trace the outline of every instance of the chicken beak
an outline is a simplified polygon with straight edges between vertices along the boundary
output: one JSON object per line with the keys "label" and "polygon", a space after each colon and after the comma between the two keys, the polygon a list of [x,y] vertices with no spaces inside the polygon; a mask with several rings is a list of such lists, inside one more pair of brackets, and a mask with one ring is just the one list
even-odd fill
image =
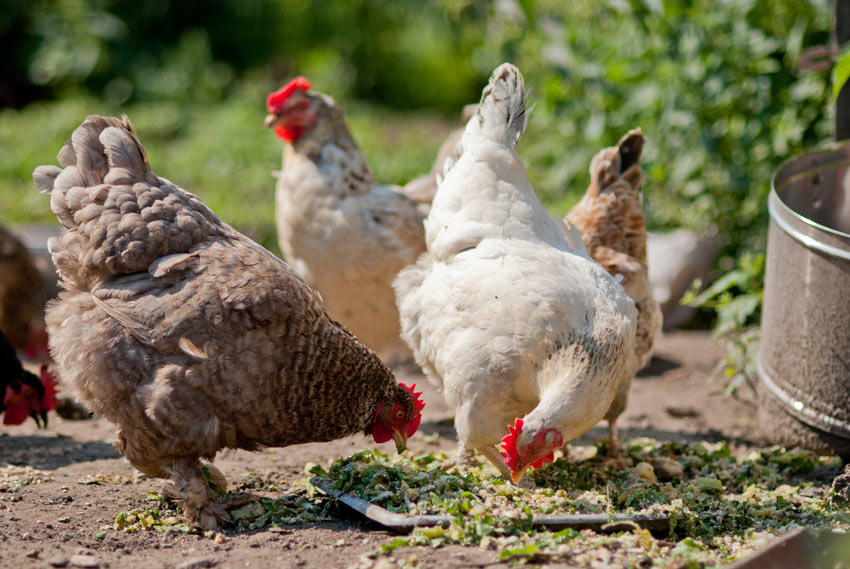
{"label": "chicken beak", "polygon": [[511,470],[511,478],[514,484],[518,486],[524,475],[524,472],[528,469],[527,465],[517,470]]}
{"label": "chicken beak", "polygon": [[401,431],[393,429],[392,434],[393,441],[395,442],[398,454],[402,453],[407,449],[406,444],[407,438]]}
{"label": "chicken beak", "polygon": [[274,113],[270,113],[265,117],[264,124],[266,128],[271,128],[275,126],[280,117],[279,115]]}

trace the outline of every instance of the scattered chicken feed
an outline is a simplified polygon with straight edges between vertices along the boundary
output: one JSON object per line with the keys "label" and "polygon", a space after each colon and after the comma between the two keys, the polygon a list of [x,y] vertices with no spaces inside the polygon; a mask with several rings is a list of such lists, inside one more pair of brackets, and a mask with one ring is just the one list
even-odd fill
{"label": "scattered chicken feed", "polygon": [[[416,528],[412,533],[383,543],[371,556],[392,556],[404,566],[416,563],[415,547],[437,548],[454,543],[498,551],[498,559],[533,563],[564,562],[585,565],[602,562],[614,566],[653,567],[712,567],[743,558],[798,527],[850,531],[850,507],[833,502],[830,482],[841,470],[840,458],[819,456],[807,451],[776,448],[737,449],[724,442],[666,442],[637,437],[624,445],[624,469],[617,470],[605,462],[603,447],[570,447],[570,455],[529,473],[537,489],[519,488],[505,481],[489,463],[462,472],[446,468],[450,457],[445,454],[389,455],[370,448],[335,462],[327,468],[312,466],[309,471],[330,485],[393,512],[412,515],[438,514],[451,516],[450,524]],[[233,523],[228,532],[255,531],[262,528],[327,521],[333,518],[333,503],[302,480],[298,488],[283,488],[273,475],[248,479],[223,499],[234,506],[229,508]],[[554,532],[532,525],[534,516],[580,514],[666,515],[670,521],[669,532],[651,532],[636,526],[630,531],[611,533],[569,529]],[[121,513],[107,531],[189,532],[176,507],[154,491],[148,497],[153,507]],[[279,494],[240,502],[246,491]],[[221,541],[226,535],[207,531],[207,537]]]}
{"label": "scattered chicken feed", "polygon": [[[669,566],[683,562],[697,567],[728,563],[760,548],[790,530],[802,526],[843,531],[850,528],[850,510],[830,503],[830,481],[840,470],[841,460],[796,450],[760,449],[739,457],[727,443],[674,443],[642,438],[629,441],[625,448],[625,469],[618,471],[608,466],[594,447],[572,447],[573,459],[559,459],[530,475],[538,487],[532,491],[508,484],[489,464],[463,473],[441,470],[447,456],[428,454],[407,458],[367,450],[336,462],[326,472],[318,466],[312,470],[335,487],[394,512],[414,514],[448,514],[454,518],[448,526],[416,528],[411,535],[385,543],[376,555],[388,554],[403,546],[439,547],[452,542],[497,550],[499,559],[514,558],[538,563],[562,559],[581,564],[601,560],[616,566]],[[663,535],[639,528],[611,535],[585,530],[548,531],[531,525],[534,514],[564,515],[577,513],[638,514],[662,514],[670,517],[670,531]]]}

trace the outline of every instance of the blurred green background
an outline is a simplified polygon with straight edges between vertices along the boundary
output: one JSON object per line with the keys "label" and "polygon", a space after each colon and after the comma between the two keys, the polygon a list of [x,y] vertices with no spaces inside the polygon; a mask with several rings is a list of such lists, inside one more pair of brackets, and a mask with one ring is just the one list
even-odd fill
{"label": "blurred green background", "polygon": [[154,171],[199,194],[221,217],[275,250],[272,170],[279,169],[282,143],[263,127],[265,95],[296,74],[308,76],[315,88],[342,101],[353,132],[380,182],[403,183],[428,170],[444,137],[458,124],[461,106],[477,100],[491,70],[502,61],[512,61],[524,72],[534,108],[520,151],[537,192],[552,213],[564,214],[587,188],[589,160],[601,147],[611,145],[629,128],[641,126],[648,140],[643,162],[646,172],[645,207],[651,228],[716,226],[725,240],[719,269],[729,270],[743,251],[764,249],[769,176],[784,159],[830,138],[829,73],[796,70],[795,63],[804,47],[829,42],[830,8],[826,0],[408,0],[4,0],[0,5],[0,180],[0,223],[54,222],[47,198],[32,190],[30,171],[39,164],[54,163],[57,150],[87,113],[128,113],[147,148]]}

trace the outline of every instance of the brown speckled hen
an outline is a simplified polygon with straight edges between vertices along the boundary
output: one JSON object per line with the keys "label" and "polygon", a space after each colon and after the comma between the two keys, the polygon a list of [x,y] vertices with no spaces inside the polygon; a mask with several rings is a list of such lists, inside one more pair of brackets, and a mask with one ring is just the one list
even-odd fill
{"label": "brown speckled hen", "polygon": [[631,377],[623,383],[606,417],[609,423],[609,451],[614,455],[618,453],[616,420],[625,409],[632,376],[650,360],[654,339],[662,327],[662,315],[658,302],[653,298],[647,272],[646,247],[647,238],[640,187],[645,180],[639,162],[645,139],[639,128],[625,133],[616,146],[603,149],[593,159],[590,167],[591,183],[584,197],[567,214],[566,219],[579,230],[588,253],[612,275],[622,277],[621,284],[638,309],[634,358]]}
{"label": "brown speckled hen", "polygon": [[[400,449],[419,425],[421,404],[410,389],[396,383],[390,370],[348,331],[329,317],[317,293],[279,259],[223,222],[195,196],[151,172],[145,152],[129,121],[90,115],[61,150],[57,158],[63,169],[40,165],[33,174],[37,189],[51,193],[51,205],[61,224],[61,234],[49,244],[64,290],[48,308],[47,320],[51,349],[63,382],[73,387],[91,410],[119,425],[117,446],[137,469],[151,476],[172,479],[168,490],[181,501],[187,519],[211,530],[229,517],[208,484],[199,458],[211,459],[223,448],[253,449],[335,439],[359,432],[371,433],[378,443],[392,438]],[[218,490],[226,483],[221,473],[209,466],[209,473]]]}

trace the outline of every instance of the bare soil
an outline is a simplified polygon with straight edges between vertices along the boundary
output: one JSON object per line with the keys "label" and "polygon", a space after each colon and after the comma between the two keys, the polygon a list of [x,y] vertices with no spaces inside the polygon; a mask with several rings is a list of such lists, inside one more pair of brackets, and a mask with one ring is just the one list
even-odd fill
{"label": "bare soil", "polygon": [[[341,506],[333,510],[337,521],[279,528],[267,528],[251,533],[224,532],[224,539],[214,540],[197,535],[148,531],[129,534],[109,529],[101,540],[94,535],[112,524],[119,512],[150,507],[146,492],[160,489],[161,482],[141,476],[113,449],[114,427],[103,419],[65,420],[52,414],[48,429],[38,430],[32,421],[17,427],[0,427],[0,567],[141,567],[182,569],[256,567],[396,567],[395,563],[416,556],[421,567],[508,567],[497,561],[493,551],[454,545],[438,549],[402,548],[395,550],[391,559],[370,560],[367,556],[395,536]],[[722,395],[722,380],[713,371],[723,353],[707,332],[677,331],[658,339],[655,358],[633,383],[630,406],[620,421],[622,437],[648,436],[661,440],[726,439],[743,446],[760,444],[755,406]],[[254,453],[240,452],[222,453],[215,462],[233,485],[247,484],[257,476],[273,476],[282,493],[293,490],[304,478],[305,464],[326,464],[375,443],[359,436],[324,444],[309,444]],[[427,405],[419,433],[410,440],[412,450],[452,450],[456,445],[450,410],[418,370],[408,365],[397,368],[398,379],[424,387]],[[581,438],[584,445],[607,435],[604,422]],[[9,483],[26,479],[27,484]]]}

